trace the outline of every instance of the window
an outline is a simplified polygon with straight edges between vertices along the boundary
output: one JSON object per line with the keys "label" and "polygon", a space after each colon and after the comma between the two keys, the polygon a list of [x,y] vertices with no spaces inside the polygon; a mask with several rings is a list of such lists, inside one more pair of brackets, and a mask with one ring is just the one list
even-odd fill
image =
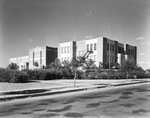
{"label": "window", "polygon": [[94,50],[93,49],[93,44],[91,44],[90,47],[90,51]]}
{"label": "window", "polygon": [[107,45],[107,50],[109,50],[109,42]]}
{"label": "window", "polygon": [[112,46],[112,51],[114,51],[114,45],[112,45],[113,47]]}
{"label": "window", "polygon": [[42,57],[45,57],[46,56],[46,52],[44,51],[42,51]]}
{"label": "window", "polygon": [[64,49],[62,46],[62,52],[63,54],[63,49]]}
{"label": "window", "polygon": [[110,44],[110,51],[112,51],[112,44]]}
{"label": "window", "polygon": [[87,46],[87,51],[89,51],[89,43]]}
{"label": "window", "polygon": [[122,48],[118,47],[118,52],[121,53],[121,49]]}
{"label": "window", "polygon": [[96,50],[96,42],[94,45],[94,50]]}
{"label": "window", "polygon": [[70,51],[70,47],[68,45],[68,54]]}
{"label": "window", "polygon": [[64,49],[64,53],[66,53],[66,46]]}
{"label": "window", "polygon": [[69,62],[69,58],[68,56],[68,60]]}
{"label": "window", "polygon": [[35,52],[34,55],[35,59],[36,57],[39,58],[40,56],[40,52]]}

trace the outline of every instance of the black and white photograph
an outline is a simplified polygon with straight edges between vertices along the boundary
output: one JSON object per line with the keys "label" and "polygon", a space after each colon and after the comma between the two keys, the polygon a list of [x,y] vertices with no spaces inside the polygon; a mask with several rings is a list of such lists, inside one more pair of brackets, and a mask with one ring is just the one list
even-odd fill
{"label": "black and white photograph", "polygon": [[0,118],[149,118],[150,116],[150,0],[0,0]]}

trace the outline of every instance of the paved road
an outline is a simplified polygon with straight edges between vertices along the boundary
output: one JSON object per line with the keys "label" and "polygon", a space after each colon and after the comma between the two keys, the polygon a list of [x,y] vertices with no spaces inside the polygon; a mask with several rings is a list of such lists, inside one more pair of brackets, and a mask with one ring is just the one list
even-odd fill
{"label": "paved road", "polygon": [[121,87],[118,89],[110,88],[109,90],[101,91],[97,90],[99,91],[82,92],[74,94],[75,93],[60,95],[59,97],[57,96],[53,98],[45,98],[45,97],[38,99],[27,100],[23,100],[11,102],[0,104],[0,117],[3,118],[52,118],[50,117],[57,118],[69,118],[73,117],[84,118],[149,118],[150,116],[150,85],[148,84],[143,84],[141,85],[131,86],[125,87]]}

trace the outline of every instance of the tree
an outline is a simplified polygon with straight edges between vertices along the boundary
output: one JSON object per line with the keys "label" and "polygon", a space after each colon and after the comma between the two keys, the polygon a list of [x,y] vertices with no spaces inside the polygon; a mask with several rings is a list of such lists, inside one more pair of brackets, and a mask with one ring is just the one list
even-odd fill
{"label": "tree", "polygon": [[136,68],[136,64],[131,61],[127,60],[123,62],[121,66],[120,70],[126,73],[127,75],[127,80],[129,77],[129,73],[135,69]]}
{"label": "tree", "polygon": [[62,67],[61,63],[59,59],[55,59],[55,61],[50,64],[48,68],[54,69],[58,69]]}
{"label": "tree", "polygon": [[15,63],[10,63],[7,68],[7,69],[18,70],[19,68],[19,66]]}
{"label": "tree", "polygon": [[128,73],[127,74],[127,80],[129,75],[130,75],[130,77],[136,76],[135,79],[136,77],[141,78],[146,77],[146,71],[145,73],[144,69],[137,65],[133,62],[127,60],[127,61],[124,62],[121,67],[121,71]]}
{"label": "tree", "polygon": [[146,69],[147,72],[150,73],[150,69]]}
{"label": "tree", "polygon": [[127,60],[122,63],[124,64],[122,64],[120,69],[123,71],[127,72],[128,70],[128,72],[134,70],[136,68],[136,64],[128,60]]}
{"label": "tree", "polygon": [[84,61],[85,62],[82,58],[83,57],[76,57],[78,58],[73,58],[71,61],[70,65],[74,73],[74,86],[76,86],[76,82],[77,74],[77,68],[78,68],[83,65]]}
{"label": "tree", "polygon": [[34,66],[37,67],[39,67],[39,63],[38,62],[34,62]]}
{"label": "tree", "polygon": [[96,62],[94,60],[90,59],[86,61],[85,66],[86,69],[92,69],[96,68],[96,65],[94,63]]}

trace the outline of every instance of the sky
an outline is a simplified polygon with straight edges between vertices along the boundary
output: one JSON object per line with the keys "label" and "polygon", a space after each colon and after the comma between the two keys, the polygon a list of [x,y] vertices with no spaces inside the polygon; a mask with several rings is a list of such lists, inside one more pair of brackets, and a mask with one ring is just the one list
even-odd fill
{"label": "sky", "polygon": [[138,65],[145,69],[150,68],[150,0],[0,0],[0,67],[6,67],[9,62],[9,58],[28,55],[30,48],[34,48],[36,46],[42,46],[47,45],[53,47],[58,47],[58,43],[73,40],[77,41],[89,38],[94,38],[104,36],[117,41],[130,44],[137,46],[138,53],[137,58]]}

